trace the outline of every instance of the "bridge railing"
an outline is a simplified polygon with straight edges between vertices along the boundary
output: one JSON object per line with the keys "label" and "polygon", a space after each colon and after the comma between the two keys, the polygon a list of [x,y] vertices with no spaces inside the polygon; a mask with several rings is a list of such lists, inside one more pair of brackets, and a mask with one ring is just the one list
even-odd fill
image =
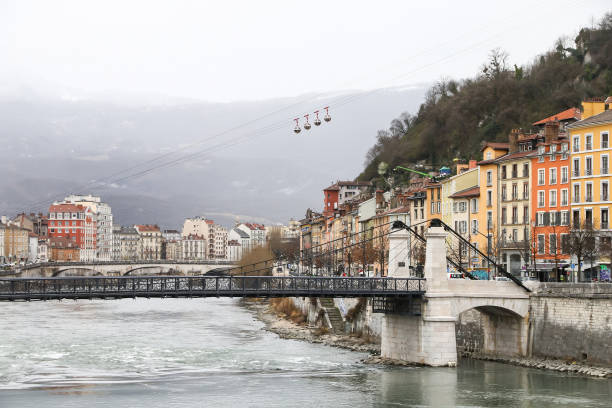
{"label": "bridge railing", "polygon": [[235,264],[235,261],[212,259],[210,260],[136,260],[114,261],[88,261],[66,262],[46,262],[34,263],[15,267],[16,269],[25,270],[36,268],[45,267],[74,266],[74,267],[85,266],[123,265],[173,265],[177,264],[194,265],[214,265],[231,266]]}
{"label": "bridge railing", "polygon": [[342,297],[373,296],[405,296],[425,293],[425,279],[413,278],[363,278],[331,277],[272,277],[268,276],[194,277],[147,276],[123,277],[71,277],[49,278],[0,278],[0,300],[20,300],[74,298],[126,297],[221,296],[271,297],[290,296],[338,296]]}

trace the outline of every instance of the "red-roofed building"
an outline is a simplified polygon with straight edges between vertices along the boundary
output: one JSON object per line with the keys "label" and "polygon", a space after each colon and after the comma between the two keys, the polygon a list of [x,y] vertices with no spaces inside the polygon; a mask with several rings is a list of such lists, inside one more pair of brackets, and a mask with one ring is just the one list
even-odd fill
{"label": "red-roofed building", "polygon": [[[73,241],[79,249],[79,261],[92,261],[96,259],[96,250],[97,242],[96,223],[94,215],[90,209],[82,205],[61,203],[51,205],[49,209],[49,222],[48,229],[50,238],[62,238]],[[50,259],[53,259],[53,251]]]}
{"label": "red-roofed building", "polygon": [[546,118],[533,123],[533,125],[539,127],[543,127],[546,123],[553,122],[559,122],[561,132],[564,132],[567,125],[575,122],[581,120],[582,114],[580,108],[571,108]]}
{"label": "red-roofed building", "polygon": [[147,260],[160,260],[162,253],[162,233],[160,229],[157,225],[135,225],[134,227],[139,235],[140,259]]}

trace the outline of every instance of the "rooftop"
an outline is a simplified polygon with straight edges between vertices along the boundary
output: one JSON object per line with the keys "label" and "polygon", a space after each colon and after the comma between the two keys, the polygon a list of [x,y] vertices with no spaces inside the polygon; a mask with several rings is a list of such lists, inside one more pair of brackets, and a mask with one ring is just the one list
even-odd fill
{"label": "rooftop", "polygon": [[612,110],[607,110],[603,112],[596,115],[591,116],[585,119],[574,123],[567,126],[568,129],[580,128],[590,126],[596,126],[601,124],[612,123]]}
{"label": "rooftop", "polygon": [[559,121],[571,120],[573,119],[579,121],[581,118],[581,110],[578,108],[571,108],[541,120],[533,123],[534,126],[543,125],[548,122]]}
{"label": "rooftop", "polygon": [[451,195],[450,194],[450,198],[462,198],[475,197],[480,196],[480,190],[479,186],[474,186],[469,188],[468,188],[455,193]]}
{"label": "rooftop", "polygon": [[509,143],[503,142],[485,142],[482,147],[481,150],[482,152],[485,148],[490,147],[499,150],[509,150],[510,146],[509,147]]}

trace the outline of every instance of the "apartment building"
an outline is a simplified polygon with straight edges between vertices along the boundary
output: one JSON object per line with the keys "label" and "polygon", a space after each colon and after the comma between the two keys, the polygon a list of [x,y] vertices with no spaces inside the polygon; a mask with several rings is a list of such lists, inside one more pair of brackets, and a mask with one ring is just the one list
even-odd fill
{"label": "apartment building", "polygon": [[[75,242],[80,251],[80,261],[92,261],[97,259],[97,228],[95,219],[95,215],[89,207],[80,204],[62,203],[55,203],[49,207],[49,238],[65,238]],[[64,242],[59,239],[54,242]],[[69,247],[70,251],[72,251],[73,247]]]}

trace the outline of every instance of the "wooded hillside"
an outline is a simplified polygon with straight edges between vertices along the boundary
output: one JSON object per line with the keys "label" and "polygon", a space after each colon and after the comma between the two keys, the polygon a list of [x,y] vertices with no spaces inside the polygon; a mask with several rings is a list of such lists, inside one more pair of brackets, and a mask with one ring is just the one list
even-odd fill
{"label": "wooded hillside", "polygon": [[584,98],[612,95],[612,13],[607,13],[596,28],[583,28],[573,41],[559,40],[553,49],[539,56],[528,66],[508,66],[506,54],[501,50],[493,50],[477,77],[470,79],[441,81],[428,90],[425,101],[416,115],[404,113],[392,121],[388,130],[379,130],[376,144],[368,152],[364,169],[358,180],[374,180],[379,185],[378,167],[381,162],[387,163],[390,169],[397,165],[413,165],[419,161],[438,167],[452,164],[453,158],[465,159],[479,158],[481,141],[507,141],[508,134],[512,128],[529,129],[534,122],[571,107],[578,107]]}

